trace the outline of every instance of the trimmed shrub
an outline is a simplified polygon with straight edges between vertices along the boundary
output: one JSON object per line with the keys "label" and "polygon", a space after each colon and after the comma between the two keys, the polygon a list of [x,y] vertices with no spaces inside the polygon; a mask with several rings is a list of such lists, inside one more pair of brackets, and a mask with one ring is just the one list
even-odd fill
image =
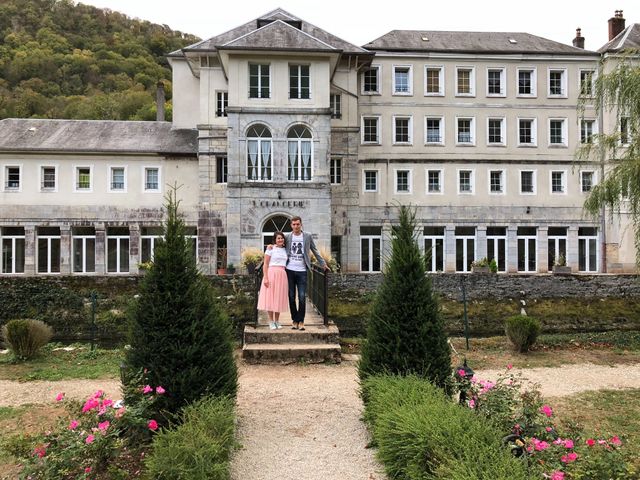
{"label": "trimmed shrub", "polygon": [[35,356],[40,349],[49,342],[53,334],[52,328],[40,320],[26,319],[17,319],[10,321],[2,327],[2,337],[9,348],[17,359],[26,360]]}
{"label": "trimmed shrub", "polygon": [[159,479],[229,480],[229,466],[230,454],[235,444],[234,435],[234,401],[228,397],[205,397],[202,399],[184,408],[181,419],[182,423],[174,429],[163,429],[154,439],[152,452],[145,462],[148,478]]}
{"label": "trimmed shrub", "polygon": [[505,331],[506,335],[512,343],[515,349],[521,353],[525,353],[534,345],[541,330],[541,324],[539,320],[525,315],[516,315],[506,319],[505,324]]}

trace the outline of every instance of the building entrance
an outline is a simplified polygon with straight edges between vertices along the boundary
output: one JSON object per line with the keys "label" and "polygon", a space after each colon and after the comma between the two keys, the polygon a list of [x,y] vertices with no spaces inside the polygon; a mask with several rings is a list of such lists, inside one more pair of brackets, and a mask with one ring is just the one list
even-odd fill
{"label": "building entrance", "polygon": [[263,226],[262,231],[262,239],[263,249],[265,249],[267,245],[271,244],[273,240],[273,234],[277,231],[281,231],[286,233],[291,231],[290,221],[290,217],[285,215],[274,215],[266,220]]}

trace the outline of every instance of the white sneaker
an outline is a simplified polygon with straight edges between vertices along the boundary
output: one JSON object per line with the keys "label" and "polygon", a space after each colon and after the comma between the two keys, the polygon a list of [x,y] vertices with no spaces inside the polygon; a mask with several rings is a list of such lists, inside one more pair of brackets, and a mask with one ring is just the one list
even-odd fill
{"label": "white sneaker", "polygon": [[280,322],[274,322],[277,329],[281,329],[283,328],[281,324],[278,323]]}
{"label": "white sneaker", "polygon": [[271,322],[269,323],[269,327],[271,330],[275,330],[277,327],[275,323],[276,322]]}

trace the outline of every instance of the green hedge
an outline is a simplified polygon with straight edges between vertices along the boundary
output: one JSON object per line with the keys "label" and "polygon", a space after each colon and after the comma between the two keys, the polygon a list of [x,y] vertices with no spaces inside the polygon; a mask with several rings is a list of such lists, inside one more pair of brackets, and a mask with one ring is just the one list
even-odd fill
{"label": "green hedge", "polygon": [[501,444],[501,434],[471,410],[457,405],[441,391],[424,380],[413,377],[399,377],[383,376],[367,379],[362,386],[362,396],[365,403],[364,419],[371,431],[374,443],[378,448],[377,454],[389,478],[412,480],[438,479],[457,480],[524,480],[532,477],[525,464],[511,455]]}

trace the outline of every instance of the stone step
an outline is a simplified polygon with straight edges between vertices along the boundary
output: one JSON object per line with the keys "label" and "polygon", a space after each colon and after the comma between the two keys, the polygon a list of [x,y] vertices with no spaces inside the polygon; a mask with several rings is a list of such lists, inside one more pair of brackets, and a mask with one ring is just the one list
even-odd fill
{"label": "stone step", "polygon": [[246,325],[244,329],[244,344],[252,344],[261,343],[274,344],[278,343],[283,344],[318,344],[327,343],[332,344],[339,343],[339,330],[335,324],[324,325],[310,324],[305,324],[305,331],[295,330],[291,329],[291,324],[285,324],[282,329],[273,330],[269,329],[268,325],[258,325],[257,327],[252,325]]}
{"label": "stone step", "polygon": [[302,361],[310,363],[321,363],[325,362],[340,363],[341,359],[341,348],[338,343],[326,344],[312,344],[304,343],[300,344],[290,343],[286,344],[257,343],[243,345],[243,359],[248,363],[273,364],[283,364],[296,363]]}

